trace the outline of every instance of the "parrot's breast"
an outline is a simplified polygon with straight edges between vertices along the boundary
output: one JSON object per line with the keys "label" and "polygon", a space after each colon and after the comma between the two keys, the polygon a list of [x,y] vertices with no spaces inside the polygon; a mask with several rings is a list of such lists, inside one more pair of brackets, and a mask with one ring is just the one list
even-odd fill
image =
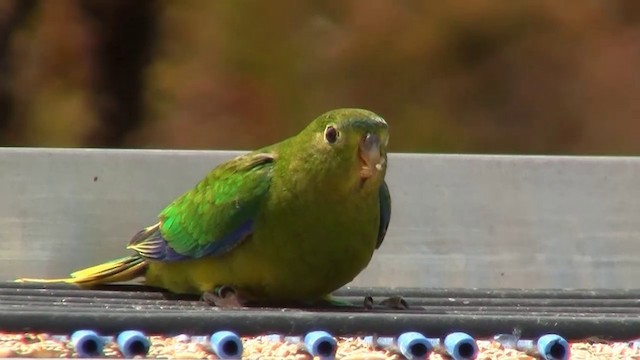
{"label": "parrot's breast", "polygon": [[[210,291],[220,285],[232,286],[244,297],[249,299],[277,301],[316,299],[323,297],[353,280],[369,263],[377,245],[380,217],[379,182],[375,179],[369,179],[364,189],[355,186],[349,191],[337,191],[319,182],[298,182],[292,177],[275,179],[254,223],[252,234],[239,245],[225,254],[198,259],[173,262],[150,262],[146,278],[148,284],[163,287],[178,293],[200,293]],[[296,174],[294,170],[287,174]]]}
{"label": "parrot's breast", "polygon": [[375,249],[379,217],[379,201],[374,194],[366,198],[355,193],[352,199],[341,198],[334,201],[329,197],[322,199],[311,197],[307,199],[302,198],[284,203],[275,203],[271,211],[266,212],[257,227],[252,240],[260,254],[260,271],[265,270],[263,281],[264,296],[271,298],[315,298],[326,295],[354,279],[369,263]]}

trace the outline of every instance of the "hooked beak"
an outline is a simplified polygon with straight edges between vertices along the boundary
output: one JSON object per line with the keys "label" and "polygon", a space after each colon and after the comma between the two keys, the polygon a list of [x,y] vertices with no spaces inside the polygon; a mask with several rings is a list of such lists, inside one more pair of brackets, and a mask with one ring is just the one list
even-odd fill
{"label": "hooked beak", "polygon": [[360,171],[360,175],[362,179],[367,179],[373,176],[377,171],[381,171],[385,162],[385,158],[382,156],[380,147],[381,143],[380,137],[375,134],[367,133],[361,141],[359,148],[359,156],[362,163],[362,167]]}

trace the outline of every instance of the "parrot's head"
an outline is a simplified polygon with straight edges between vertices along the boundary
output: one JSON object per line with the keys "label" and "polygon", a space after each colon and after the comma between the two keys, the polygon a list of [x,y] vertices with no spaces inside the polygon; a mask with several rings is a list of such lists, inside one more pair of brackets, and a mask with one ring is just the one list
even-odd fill
{"label": "parrot's head", "polygon": [[337,109],[325,113],[312,122],[304,131],[312,136],[312,151],[318,167],[322,167],[325,175],[343,180],[344,185],[349,186],[356,183],[360,189],[365,188],[377,189],[385,178],[387,164],[387,146],[389,138],[388,126],[384,119],[371,111],[360,109]]}

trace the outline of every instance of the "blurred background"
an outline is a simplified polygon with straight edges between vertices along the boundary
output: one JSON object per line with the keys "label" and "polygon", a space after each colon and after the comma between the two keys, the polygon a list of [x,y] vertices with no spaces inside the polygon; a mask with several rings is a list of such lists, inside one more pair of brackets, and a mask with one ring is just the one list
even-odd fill
{"label": "blurred background", "polygon": [[390,123],[392,152],[435,152],[634,155],[640,153],[640,0],[435,1],[369,0],[335,1],[78,0],[1,0],[0,5],[0,146],[23,146],[212,149],[252,149],[294,134],[319,114],[336,107],[364,107],[379,113]]}

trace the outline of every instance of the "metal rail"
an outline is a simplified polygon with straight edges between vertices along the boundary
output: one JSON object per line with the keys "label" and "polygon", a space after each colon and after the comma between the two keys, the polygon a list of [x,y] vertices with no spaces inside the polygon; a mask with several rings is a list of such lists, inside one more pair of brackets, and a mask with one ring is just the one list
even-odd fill
{"label": "metal rail", "polygon": [[[107,286],[94,290],[84,290],[68,285],[53,285],[41,286],[30,284],[0,283],[0,331],[42,331],[52,333],[70,333],[76,330],[89,329],[112,335],[128,329],[136,329],[151,334],[208,334],[220,330],[232,330],[242,335],[258,335],[272,333],[298,335],[314,330],[325,330],[337,336],[352,335],[368,335],[395,336],[408,331],[417,331],[429,336],[440,337],[456,331],[464,331],[477,338],[490,337],[499,333],[521,332],[523,337],[533,338],[549,333],[557,333],[571,340],[580,340],[594,336],[605,339],[628,340],[640,337],[640,290],[548,290],[490,289],[344,288],[336,293],[337,297],[352,303],[355,308],[267,308],[219,309],[206,305],[195,297],[179,296],[139,286]],[[371,310],[359,308],[365,295],[371,295],[376,300],[404,293],[410,307],[406,310],[393,310],[377,307]]]}

